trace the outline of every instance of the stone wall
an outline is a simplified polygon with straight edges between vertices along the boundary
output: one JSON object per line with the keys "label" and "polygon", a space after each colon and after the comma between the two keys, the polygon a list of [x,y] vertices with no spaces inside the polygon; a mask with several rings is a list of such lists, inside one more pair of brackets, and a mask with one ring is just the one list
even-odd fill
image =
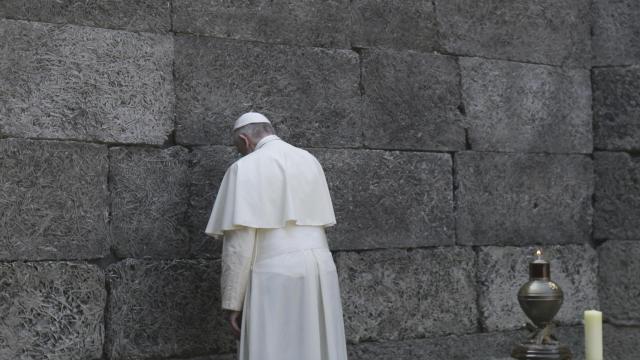
{"label": "stone wall", "polygon": [[339,223],[328,233],[340,277],[350,359],[507,359],[513,345],[524,337],[524,318],[514,295],[527,278],[527,264],[536,246],[542,246],[551,260],[553,278],[565,289],[566,301],[558,317],[558,335],[582,359],[582,311],[590,307],[604,310],[606,359],[637,359],[640,352],[640,139],[640,3],[634,0],[498,1],[458,0],[333,0],[220,1],[206,0],[45,0],[5,0],[0,3],[0,309],[0,359],[232,359],[237,344],[221,315],[219,294],[220,245],[202,233],[221,178],[236,156],[228,132],[236,116],[251,109],[267,114],[283,138],[314,153],[325,167]]}

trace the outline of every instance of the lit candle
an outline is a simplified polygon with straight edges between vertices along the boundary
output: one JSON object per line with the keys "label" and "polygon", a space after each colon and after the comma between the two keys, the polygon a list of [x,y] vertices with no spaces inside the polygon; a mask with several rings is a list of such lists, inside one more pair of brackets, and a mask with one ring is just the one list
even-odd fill
{"label": "lit candle", "polygon": [[600,311],[592,310],[588,310],[584,312],[585,340],[586,360],[603,360],[603,343],[602,320],[602,314]]}

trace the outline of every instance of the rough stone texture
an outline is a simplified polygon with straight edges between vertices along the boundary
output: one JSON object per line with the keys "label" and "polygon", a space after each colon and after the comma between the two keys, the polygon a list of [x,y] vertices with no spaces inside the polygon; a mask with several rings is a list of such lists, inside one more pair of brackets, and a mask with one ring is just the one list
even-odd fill
{"label": "rough stone texture", "polygon": [[[585,347],[585,343],[584,327],[582,324],[578,326],[568,327],[558,327],[554,330],[554,334],[561,343],[568,346],[573,356],[572,360],[584,360],[585,354],[584,355]],[[525,341],[530,332],[526,332],[526,336],[520,337],[518,341]],[[603,339],[603,343],[608,347],[606,335]],[[509,360],[513,360],[511,357]]]}
{"label": "rough stone texture", "polygon": [[189,246],[188,228],[185,226],[189,196],[188,187],[189,154],[187,149],[177,146],[165,149],[130,147],[116,147],[110,149],[111,232],[116,257],[158,257],[162,258],[183,257],[187,255]]}
{"label": "rough stone texture", "polygon": [[3,50],[3,55],[0,59],[0,92],[2,99],[0,106],[0,134],[19,137],[72,139],[109,142],[162,144],[172,130],[174,97],[172,77],[173,42],[170,36],[134,33],[68,25],[64,26],[40,23],[0,19],[0,46]]}
{"label": "rough stone texture", "polygon": [[586,69],[566,69],[543,65],[525,64],[513,62],[475,58],[463,58],[459,60],[461,65],[463,96],[469,128],[469,138],[472,150],[491,151],[588,153],[593,152],[590,73]]}
{"label": "rough stone texture", "polygon": [[0,359],[96,359],[101,357],[104,336],[103,319],[106,296],[104,288],[104,275],[98,267],[82,263],[64,262],[39,262],[35,263],[12,262],[0,264]]}
{"label": "rough stone texture", "polygon": [[[523,327],[528,320],[518,304],[517,293],[521,286],[529,281],[528,264],[534,259],[535,247],[482,247],[478,253],[479,304],[483,326],[490,331],[515,329]],[[551,279],[561,287],[565,296],[563,305],[554,319],[562,325],[580,325],[584,309],[598,309],[597,273],[598,269],[598,261],[596,253],[589,245],[568,245],[566,246],[551,246],[543,248],[545,259],[550,262],[551,270]]]}
{"label": "rough stone texture", "polygon": [[487,1],[465,0],[436,0],[436,8],[443,38],[443,46],[449,52],[459,55],[468,55],[528,62],[577,67],[590,67],[590,0],[570,0],[561,2],[550,0],[533,1],[523,0],[505,0]]}
{"label": "rough stone texture", "polygon": [[555,155],[541,154],[460,152],[456,157],[457,238],[459,243],[479,245],[515,245],[585,243],[590,239],[592,214],[591,199],[593,191],[593,165],[591,159],[584,155]]}
{"label": "rough stone texture", "polygon": [[1,139],[0,144],[0,259],[6,260],[75,259],[100,257],[108,253],[109,243],[107,220],[108,212],[107,174],[108,170],[107,146],[70,142],[25,140],[21,139]]}
{"label": "rough stone texture", "polygon": [[0,18],[8,18],[55,23],[64,23],[106,28],[122,29],[132,31],[164,32],[171,30],[170,0],[106,0],[87,0],[4,0],[0,4]]}
{"label": "rough stone texture", "polygon": [[603,329],[604,345],[604,354],[607,360],[637,360],[640,350],[640,328],[636,327],[618,327],[606,324],[605,324]]}
{"label": "rough stone texture", "polygon": [[194,144],[231,144],[231,129],[234,121],[241,114],[250,110],[262,112],[271,120],[279,134],[296,145],[315,146],[355,146],[361,143],[360,134],[360,104],[358,55],[354,52],[345,50],[328,50],[316,48],[300,48],[216,39],[181,36],[176,39],[176,71],[178,142]]}
{"label": "rough stone texture", "polygon": [[640,157],[620,152],[595,152],[594,157],[595,172],[596,176],[595,182],[594,225],[594,237],[598,239],[635,240],[640,239]]}
{"label": "rough stone texture", "polygon": [[200,144],[232,144],[230,135],[233,123],[240,114],[250,110],[262,112],[273,122],[280,135],[297,145],[312,146],[357,146],[360,142],[360,125],[359,61],[357,54],[351,51],[281,46],[217,39],[181,36],[176,39],[177,138],[179,143]]}
{"label": "rough stone texture", "polygon": [[419,360],[461,360],[465,359],[490,360],[508,360],[512,347],[525,335],[520,332],[505,332],[441,337],[430,339],[408,340],[403,341],[363,343],[349,347],[349,360]]}
{"label": "rough stone texture", "polygon": [[263,0],[251,1],[185,0],[173,1],[173,27],[176,32],[202,34],[220,37],[284,44],[325,47],[334,47],[345,48],[349,46],[347,32],[349,21],[348,17],[349,0],[343,0]]}
{"label": "rough stone texture", "polygon": [[600,263],[599,280],[599,286],[600,300],[605,318],[613,323],[626,325],[631,324],[640,325],[640,278],[638,274],[640,270],[640,242],[634,241],[606,241],[598,250]]}
{"label": "rough stone texture", "polygon": [[592,7],[592,34],[593,32],[592,43],[593,61],[594,65],[615,65],[640,64],[640,20],[640,3],[636,0],[594,0]]}
{"label": "rough stone texture", "polygon": [[231,354],[213,355],[205,356],[186,359],[184,358],[179,358],[181,359],[176,358],[175,360],[237,360],[238,357],[236,353],[229,353]]}
{"label": "rough stone texture", "polygon": [[[410,340],[378,343],[374,342],[349,346],[349,360],[385,360],[389,359],[406,360],[418,359],[423,360],[465,360],[469,359],[492,360],[514,360],[509,356],[515,345],[527,338],[527,331],[513,331],[495,332],[458,336],[450,336],[427,339]],[[605,324],[604,337],[605,353],[608,359],[632,360],[637,352],[637,340],[634,344],[632,336],[639,330],[633,329],[617,329]],[[554,332],[560,342],[568,346],[575,360],[584,360],[584,335],[582,327],[558,327]]]}
{"label": "rough stone texture", "polygon": [[362,47],[380,47],[402,49],[411,49],[429,51],[437,49],[439,44],[437,24],[434,2],[422,0],[407,0],[399,2],[393,2],[381,0],[353,0],[351,4],[351,46]]}
{"label": "rough stone texture", "polygon": [[593,86],[593,97],[594,117],[593,121],[595,142],[596,149],[619,150],[640,150],[640,65],[622,68],[604,68],[592,70]]}
{"label": "rough stone texture", "polygon": [[321,150],[317,149],[312,151],[323,166],[330,189],[338,225],[331,227],[328,236],[332,249],[358,249],[452,245],[454,241],[454,229],[451,170],[451,157],[447,154],[349,150]]}
{"label": "rough stone texture", "polygon": [[341,289],[346,335],[349,341],[355,343],[365,341],[410,339],[436,335],[469,333],[477,330],[477,317],[475,279],[476,273],[475,254],[470,248],[448,247],[406,250],[400,249],[391,249],[361,252],[338,252],[336,259]]}
{"label": "rough stone texture", "polygon": [[188,215],[191,243],[190,250],[193,257],[220,257],[222,242],[209,236],[204,233],[222,179],[228,167],[240,156],[235,148],[223,146],[204,146],[195,148],[191,154],[192,166],[190,173],[190,195]]}
{"label": "rough stone texture", "polygon": [[362,63],[362,80],[364,91],[364,135],[367,146],[376,148],[397,149],[456,150],[465,149],[465,137],[461,114],[457,107],[461,104],[459,84],[459,67],[454,57],[411,52],[364,51]]}
{"label": "rough stone texture", "polygon": [[200,354],[233,352],[235,343],[222,312],[219,294],[220,286],[219,279],[220,261],[189,260],[153,261],[127,259],[111,266],[107,271],[107,276],[110,290],[108,309],[106,352],[110,359],[150,359],[157,358],[194,356]]}
{"label": "rough stone texture", "polygon": [[[408,340],[404,341],[360,344],[349,347],[349,360],[386,360],[390,359],[399,360],[465,360],[469,359],[488,360],[514,360],[510,356],[511,351],[517,343],[526,339],[527,335],[525,331],[507,331],[458,336],[449,336],[430,339]],[[582,360],[584,344],[581,343],[583,336],[581,328],[573,327],[562,327],[555,330],[561,342],[569,346],[576,360]]]}

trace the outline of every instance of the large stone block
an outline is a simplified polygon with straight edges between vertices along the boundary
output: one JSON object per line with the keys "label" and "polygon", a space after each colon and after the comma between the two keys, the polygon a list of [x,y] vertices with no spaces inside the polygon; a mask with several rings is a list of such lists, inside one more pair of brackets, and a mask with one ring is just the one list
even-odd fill
{"label": "large stone block", "polygon": [[356,146],[361,143],[360,132],[359,58],[355,52],[344,50],[330,50],[315,48],[291,47],[199,37],[179,36],[176,40],[177,139],[179,143],[200,144],[222,144],[231,145],[231,131],[233,123],[239,115],[250,110],[262,112],[272,121],[279,135],[297,145],[314,146]]}
{"label": "large stone block", "polygon": [[592,74],[593,81],[594,135],[594,144],[597,149],[618,150],[640,150],[640,66],[619,68],[605,68],[593,69]]}
{"label": "large stone block", "polygon": [[640,270],[640,241],[607,241],[598,249],[600,265],[599,280],[600,301],[606,319],[617,324],[627,325],[631,324],[640,325],[640,278],[638,274]]}
{"label": "large stone block", "polygon": [[0,4],[0,18],[9,18],[54,23],[73,24],[104,28],[122,29],[132,31],[168,32],[171,26],[170,9],[170,0],[109,0],[105,1],[69,0],[3,0]]}
{"label": "large stone block", "polygon": [[539,1],[515,0],[482,1],[470,0],[436,0],[436,11],[440,25],[445,49],[450,53],[546,64],[585,67],[590,67],[590,0],[573,0],[561,1],[545,0]]}
{"label": "large stone block", "polygon": [[220,270],[220,261],[191,260],[153,261],[127,259],[111,266],[106,272],[110,290],[107,317],[107,330],[106,353],[110,359],[148,359],[191,356],[199,354],[232,352],[235,346],[235,340],[221,309],[219,276]]}
{"label": "large stone block", "polygon": [[402,49],[411,49],[427,51],[437,50],[439,43],[435,6],[433,1],[417,0],[407,0],[398,2],[379,0],[356,0],[351,2],[351,45],[358,47],[380,47]]}
{"label": "large stone block", "polygon": [[588,70],[580,69],[568,69],[549,66],[476,58],[461,58],[462,88],[469,130],[470,145],[473,150],[490,151],[588,153],[592,151],[592,127],[590,74]]}
{"label": "large stone block", "polygon": [[392,149],[460,150],[465,148],[465,136],[461,113],[458,108],[461,103],[460,94],[459,67],[454,57],[412,52],[384,52],[372,50],[364,52],[362,63],[363,70],[362,79],[364,91],[364,121],[363,125],[365,142],[369,147]]}
{"label": "large stone block", "polygon": [[3,100],[0,110],[0,132],[10,136],[37,138],[56,138],[128,143],[145,143],[162,144],[173,129],[174,91],[172,77],[173,41],[171,36],[127,32],[69,25],[63,26],[40,23],[0,19],[0,47],[4,50],[0,61],[0,90]]}
{"label": "large stone block", "polygon": [[191,154],[192,160],[192,167],[190,171],[190,195],[188,217],[191,243],[190,250],[193,257],[220,257],[222,242],[209,236],[204,233],[218,192],[219,186],[228,167],[241,156],[235,148],[223,146],[204,146],[194,148]]}
{"label": "large stone block", "polygon": [[64,262],[38,262],[32,263],[10,262],[0,264],[0,359],[97,359],[101,357],[104,337],[103,319],[106,297],[104,274],[98,267],[82,263]]}
{"label": "large stone block", "polygon": [[205,356],[186,359],[184,358],[177,358],[174,360],[237,360],[238,357],[236,353],[232,353],[228,354],[212,355]]}
{"label": "large stone block", "polygon": [[[465,360],[469,359],[480,360],[514,360],[510,356],[512,349],[519,343],[527,339],[527,333],[523,331],[505,331],[501,332],[480,333],[468,335],[456,335],[425,339],[382,342],[371,342],[349,346],[349,360],[386,360],[390,359],[399,360]],[[569,347],[574,355],[573,359],[580,360],[584,359],[584,335],[581,327],[559,327],[555,332],[561,342]]]}
{"label": "large stone block", "polygon": [[398,360],[440,360],[447,359],[460,360],[464,359],[491,360],[508,360],[512,349],[520,340],[525,338],[523,333],[516,331],[512,331],[456,336],[457,335],[427,339],[381,342],[372,342],[349,346],[349,360],[387,360],[391,359]]}
{"label": "large stone block", "polygon": [[[490,331],[514,329],[523,327],[528,320],[518,304],[517,295],[519,288],[529,280],[528,265],[534,259],[535,247],[482,247],[478,253],[478,275],[480,286],[479,306],[484,327]],[[598,299],[597,278],[598,264],[596,252],[587,245],[568,245],[566,246],[551,246],[543,248],[545,259],[550,262],[551,270],[551,279],[559,284],[564,294],[564,302],[555,320],[563,325],[580,325],[584,310],[598,308]]]}
{"label": "large stone block", "polygon": [[44,259],[76,259],[101,257],[109,253],[108,218],[108,191],[107,187],[108,157],[107,147],[102,145],[40,140],[4,139],[0,141],[0,259],[6,260],[19,259],[39,260]]}
{"label": "large stone block", "polygon": [[336,258],[342,296],[346,335],[350,342],[409,339],[448,334],[461,334],[473,332],[477,329],[477,314],[475,279],[476,273],[475,254],[470,248],[443,247],[430,249],[392,249],[361,252],[338,252]]}
{"label": "large stone block", "polygon": [[640,63],[640,18],[640,2],[633,0],[594,0],[592,7],[592,43],[593,61],[594,65],[627,65]]}
{"label": "large stone block", "polygon": [[605,323],[603,330],[604,344],[604,355],[607,360],[636,360],[640,351],[640,328],[636,327],[618,327],[606,324]]}
{"label": "large stone block", "polygon": [[173,27],[176,32],[202,34],[220,37],[284,44],[344,48],[348,48],[349,0],[324,1],[320,0],[264,0],[252,1],[180,0],[173,2]]}
{"label": "large stone block", "polygon": [[586,243],[591,237],[593,178],[593,167],[591,159],[584,155],[555,155],[543,154],[462,152],[456,155],[455,161],[456,167],[457,230],[458,242],[463,244],[486,245],[513,245]]}
{"label": "large stone block", "polygon": [[447,154],[351,150],[327,150],[311,149],[324,168],[331,193],[338,225],[330,228],[329,238],[332,249],[358,249],[431,246],[436,245],[454,245],[454,227],[451,170],[451,157]]}
{"label": "large stone block", "polygon": [[187,208],[189,197],[189,153],[187,149],[177,146],[165,149],[134,147],[116,147],[110,149],[111,233],[115,252],[117,257],[155,257],[166,258],[183,257],[188,254],[189,244],[188,229],[186,225]]}
{"label": "large stone block", "polygon": [[599,239],[636,240],[640,239],[640,157],[620,152],[596,152],[594,156],[596,177],[595,184],[594,237]]}

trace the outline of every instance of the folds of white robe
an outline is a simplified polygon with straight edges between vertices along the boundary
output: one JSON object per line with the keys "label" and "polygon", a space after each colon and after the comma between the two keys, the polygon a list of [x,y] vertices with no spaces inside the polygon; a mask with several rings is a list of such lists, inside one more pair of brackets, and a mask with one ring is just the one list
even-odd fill
{"label": "folds of white robe", "polygon": [[322,167],[315,157],[305,150],[292,146],[273,134],[262,139],[256,146],[256,150],[233,163],[226,172],[222,181],[209,218],[205,233],[214,237],[223,234],[223,231],[236,229],[240,227],[267,228],[282,228],[289,222],[302,225],[332,226],[336,221],[328,187]]}
{"label": "folds of white robe", "polygon": [[223,246],[221,260],[221,300],[223,309],[240,311],[242,308],[245,294],[248,283],[255,242],[256,229],[252,228],[241,228],[236,230],[226,231],[224,233]]}
{"label": "folds of white robe", "polygon": [[342,308],[338,280],[335,264],[327,244],[323,226],[289,226],[279,229],[258,229],[256,233],[256,249],[251,274],[244,301],[240,345],[238,352],[239,360],[347,360]]}

